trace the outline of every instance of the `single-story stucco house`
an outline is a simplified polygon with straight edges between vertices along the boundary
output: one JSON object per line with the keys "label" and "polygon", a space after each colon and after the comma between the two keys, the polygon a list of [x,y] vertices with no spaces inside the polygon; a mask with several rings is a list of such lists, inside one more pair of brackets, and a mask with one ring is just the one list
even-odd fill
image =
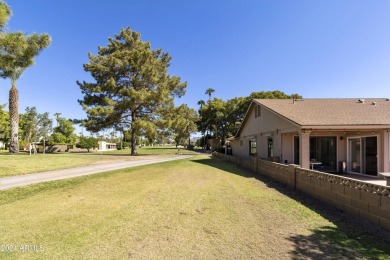
{"label": "single-story stucco house", "polygon": [[115,143],[111,143],[104,141],[98,141],[98,150],[101,151],[108,151],[117,150],[117,144]]}
{"label": "single-story stucco house", "polygon": [[390,172],[390,102],[388,98],[363,99],[346,99],[257,99],[253,100],[248,109],[242,124],[234,137],[228,139],[232,154],[241,158],[250,158],[254,156],[261,158],[289,164],[297,164],[304,168],[312,168],[328,172],[339,172],[343,171],[360,174],[377,176],[381,172]]}

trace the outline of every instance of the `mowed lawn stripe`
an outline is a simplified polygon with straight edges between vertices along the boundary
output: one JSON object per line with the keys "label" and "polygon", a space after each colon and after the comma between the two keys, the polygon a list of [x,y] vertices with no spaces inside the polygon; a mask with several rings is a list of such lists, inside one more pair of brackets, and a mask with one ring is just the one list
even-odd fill
{"label": "mowed lawn stripe", "polygon": [[[44,246],[44,252],[0,252],[0,257],[38,259],[46,258],[77,259],[121,259],[125,258],[144,259],[169,258],[234,259],[241,258],[284,259],[325,256],[335,258],[385,258],[388,253],[384,249],[386,244],[373,244],[366,241],[376,241],[372,237],[362,238],[353,238],[317,212],[292,199],[267,183],[257,179],[241,169],[206,155],[200,155],[190,159],[139,167],[39,185],[34,190],[34,186],[1,192],[0,231],[2,244],[22,245],[27,244]],[[320,246],[313,245],[311,238]],[[321,237],[315,236],[316,232],[320,232]]]}

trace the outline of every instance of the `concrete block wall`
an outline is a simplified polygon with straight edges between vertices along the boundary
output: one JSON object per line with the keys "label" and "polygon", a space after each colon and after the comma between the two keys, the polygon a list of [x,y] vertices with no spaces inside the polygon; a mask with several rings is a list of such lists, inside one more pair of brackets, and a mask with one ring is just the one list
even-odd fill
{"label": "concrete block wall", "polygon": [[250,159],[241,159],[240,162],[240,166],[241,166],[248,169],[253,170],[254,168],[254,161]]}
{"label": "concrete block wall", "polygon": [[285,164],[282,164],[268,161],[268,160],[257,159],[257,168],[256,172],[274,179],[280,182],[288,185],[294,187],[294,185],[292,181],[289,177],[290,176],[289,171],[289,166]]}
{"label": "concrete block wall", "polygon": [[309,170],[297,167],[296,170],[296,189],[311,195],[321,200],[334,206],[339,209],[351,214],[361,217],[390,231],[390,187],[366,183],[364,182],[344,177]]}
{"label": "concrete block wall", "polygon": [[380,226],[385,229],[390,230],[390,187],[371,184],[353,179],[308,169],[301,168],[297,165],[289,165],[277,163],[259,159],[243,160],[237,157],[229,156],[217,153],[212,154],[224,160],[228,160],[247,168],[255,171],[262,175],[267,176],[287,185],[292,188],[307,194],[348,213],[365,219]]}
{"label": "concrete block wall", "polygon": [[224,160],[229,161],[230,161],[236,164],[240,164],[240,158],[235,156],[229,155],[224,154],[216,152],[213,152],[212,155]]}

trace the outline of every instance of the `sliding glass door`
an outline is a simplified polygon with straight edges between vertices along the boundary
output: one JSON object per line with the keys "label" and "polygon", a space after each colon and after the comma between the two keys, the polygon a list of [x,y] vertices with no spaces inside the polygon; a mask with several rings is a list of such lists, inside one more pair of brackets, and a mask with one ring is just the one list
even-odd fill
{"label": "sliding glass door", "polygon": [[370,175],[374,175],[376,176],[378,172],[378,167],[377,146],[377,137],[366,137],[365,140],[364,158],[364,171],[363,173]]}
{"label": "sliding glass door", "polygon": [[355,138],[353,139],[349,139],[350,158],[349,157],[350,166],[350,170],[351,172],[360,173],[361,171],[361,147],[361,138]]}
{"label": "sliding glass door", "polygon": [[348,162],[350,172],[365,174],[370,175],[377,175],[378,169],[378,165],[377,154],[378,156],[377,147],[377,136],[367,137],[350,138],[348,143],[349,149],[349,164]]}

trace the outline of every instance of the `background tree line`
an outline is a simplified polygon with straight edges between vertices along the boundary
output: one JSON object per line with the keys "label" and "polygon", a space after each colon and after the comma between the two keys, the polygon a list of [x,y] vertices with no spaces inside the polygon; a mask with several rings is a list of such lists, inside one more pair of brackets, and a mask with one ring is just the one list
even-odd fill
{"label": "background tree line", "polygon": [[[19,145],[20,149],[36,154],[37,152],[37,144],[44,147],[42,151],[44,153],[46,147],[60,144],[73,145],[79,148],[90,150],[98,147],[98,141],[104,141],[112,143],[117,143],[117,148],[122,149],[131,148],[131,131],[118,132],[114,129],[104,129],[95,133],[91,132],[75,134],[75,123],[84,127],[84,121],[75,119],[67,119],[61,116],[61,113],[54,113],[54,121],[48,112],[43,113],[39,113],[35,107],[26,107],[25,112],[19,115]],[[149,131],[144,131],[137,139],[137,145],[169,144],[184,145],[188,145],[191,134],[197,131],[197,127],[196,123],[199,117],[197,111],[184,104],[166,111],[170,115],[166,115],[163,120],[156,124],[156,131],[151,136]],[[10,123],[9,112],[5,109],[5,105],[0,105],[0,142],[4,144],[6,150],[10,141]],[[170,122],[163,122],[165,120]]]}
{"label": "background tree line", "polygon": [[[65,118],[58,116],[62,114],[57,113],[56,122],[57,120],[56,126],[53,126],[53,122],[48,112],[42,113],[38,113],[36,107],[26,107],[25,113],[19,114],[19,136],[18,144],[21,149],[28,150],[31,144],[36,152],[36,148],[35,144],[39,142],[45,147],[48,145],[61,144],[74,144],[79,137],[74,133],[75,129],[73,123]],[[7,145],[10,143],[10,119],[9,112],[4,109],[5,105],[1,105],[0,108],[0,140],[6,147],[4,148],[8,149]]]}
{"label": "background tree line", "polygon": [[245,114],[249,106],[253,99],[298,99],[303,97],[297,94],[288,95],[280,91],[268,91],[252,92],[248,97],[236,97],[225,101],[219,98],[211,99],[211,94],[215,92],[213,89],[207,89],[205,94],[207,94],[209,98],[207,102],[201,100],[198,102],[199,108],[198,112],[200,117],[197,123],[198,131],[210,138],[215,138],[223,141],[234,135],[240,126],[245,116]]}

